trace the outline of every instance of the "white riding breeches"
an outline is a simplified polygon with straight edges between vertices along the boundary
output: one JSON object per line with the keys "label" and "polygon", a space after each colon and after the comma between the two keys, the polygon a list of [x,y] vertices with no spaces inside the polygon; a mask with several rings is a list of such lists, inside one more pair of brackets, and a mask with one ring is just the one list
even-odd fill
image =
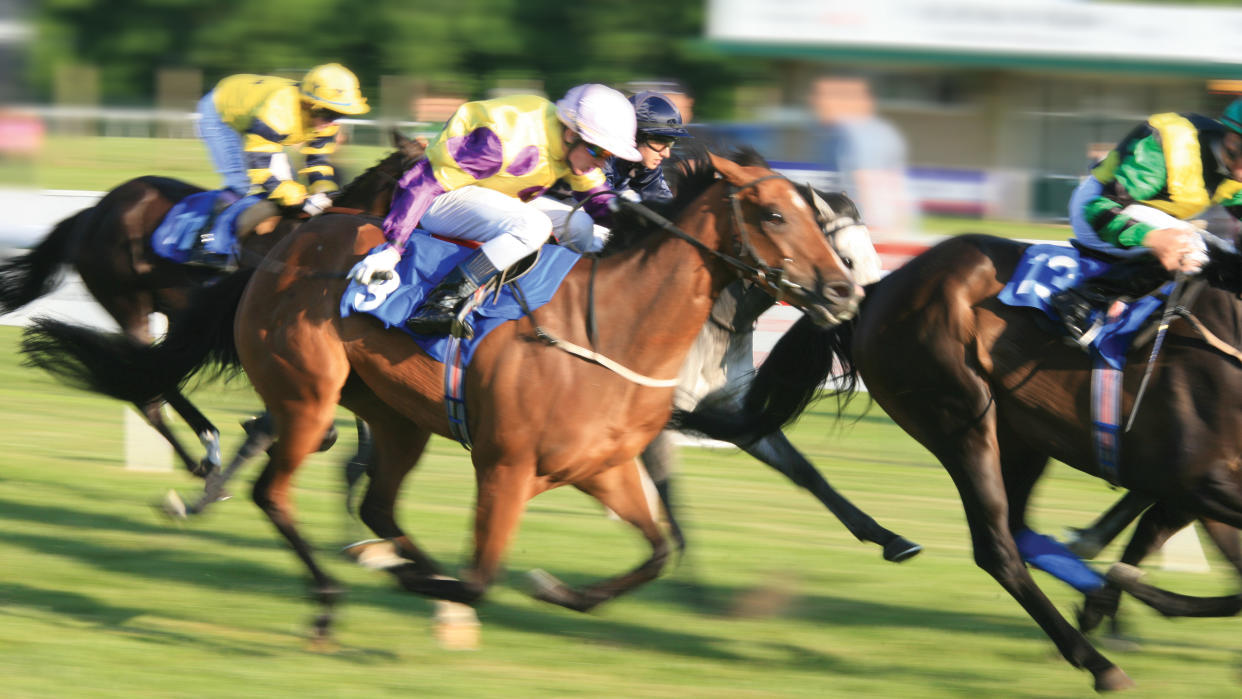
{"label": "white riding breeches", "polygon": [[447,237],[482,242],[481,250],[496,269],[505,269],[536,250],[552,236],[560,243],[578,251],[594,252],[603,247],[609,230],[594,225],[591,217],[580,209],[570,214],[572,207],[550,198],[540,197],[528,203],[495,190],[477,186],[467,186],[437,196],[419,222],[419,228]]}
{"label": "white riding breeches", "polygon": [[481,250],[495,268],[503,270],[538,249],[551,236],[552,224],[548,216],[532,205],[498,191],[476,186],[467,186],[437,196],[419,222],[419,227],[430,232],[452,238],[482,242]]}

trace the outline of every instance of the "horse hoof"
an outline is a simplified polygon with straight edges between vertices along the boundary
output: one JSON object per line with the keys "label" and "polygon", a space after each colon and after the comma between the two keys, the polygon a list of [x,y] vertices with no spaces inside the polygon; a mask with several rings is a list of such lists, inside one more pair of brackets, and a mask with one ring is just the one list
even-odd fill
{"label": "horse hoof", "polygon": [[1107,669],[1095,675],[1095,690],[1100,692],[1109,691],[1118,691],[1133,688],[1135,685],[1134,681],[1123,671],[1118,666],[1112,666]]}
{"label": "horse hoof", "polygon": [[188,516],[187,508],[182,498],[173,490],[169,490],[161,500],[156,504],[155,508],[170,518],[177,520],[185,520]]}
{"label": "horse hoof", "polygon": [[885,560],[897,563],[903,562],[919,554],[922,550],[922,546],[899,536],[883,546],[883,556]]}
{"label": "horse hoof", "polygon": [[436,610],[434,620],[434,636],[438,644],[446,650],[477,650],[479,646],[480,632],[480,623],[472,606],[441,600],[437,600],[435,604]]}
{"label": "horse hoof", "polygon": [[404,565],[410,562],[399,554],[395,545],[388,539],[372,539],[355,543],[344,548],[341,553],[361,566],[375,570],[387,570]]}
{"label": "horse hoof", "polygon": [[1076,556],[1085,560],[1094,560],[1102,550],[1105,544],[1101,542],[1086,529],[1067,528],[1067,539],[1064,545]]}
{"label": "horse hoof", "polygon": [[1142,578],[1144,574],[1141,570],[1134,566],[1123,563],[1115,563],[1108,571],[1106,575],[1107,580],[1125,589],[1131,586]]}
{"label": "horse hoof", "polygon": [[338,439],[339,435],[336,427],[333,425],[328,428],[323,437],[320,445],[317,450],[319,452],[326,452],[334,446]]}
{"label": "horse hoof", "polygon": [[533,569],[526,574],[532,588],[530,595],[538,600],[558,605],[576,611],[587,612],[599,602],[590,600],[585,596],[571,588],[551,574],[541,569]]}

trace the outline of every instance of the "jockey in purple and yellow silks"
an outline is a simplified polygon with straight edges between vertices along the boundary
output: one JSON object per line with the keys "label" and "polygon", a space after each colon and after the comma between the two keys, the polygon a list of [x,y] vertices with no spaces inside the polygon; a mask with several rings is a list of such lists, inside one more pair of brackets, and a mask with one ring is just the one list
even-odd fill
{"label": "jockey in purple and yellow silks", "polygon": [[[268,201],[286,207],[299,206],[312,215],[320,213],[332,203],[328,193],[339,190],[335,169],[327,157],[334,153],[339,125],[334,122],[343,115],[357,115],[370,111],[354,73],[336,63],[313,67],[300,82],[280,77],[244,74],[226,77],[198,102],[199,131],[230,195],[229,203],[252,193],[266,195]],[[295,180],[283,148],[300,145],[306,164],[298,173],[307,177],[309,188]],[[273,215],[277,212],[270,206],[264,207]]]}
{"label": "jockey in purple and yellow silks", "polygon": [[[470,327],[453,327],[461,301],[490,278],[536,250],[556,231],[557,242],[583,252],[597,252],[607,240],[607,230],[594,222],[607,220],[610,199],[601,166],[612,155],[636,162],[640,157],[635,145],[635,113],[629,101],[617,91],[597,83],[574,87],[555,104],[539,96],[514,96],[463,104],[426,149],[426,157],[403,175],[384,227],[390,245],[367,256],[350,271],[353,279],[370,285],[377,272],[392,272],[414,227],[448,237],[483,242],[481,248],[442,280],[406,324],[414,332],[427,335],[470,334]],[[579,210],[541,195],[560,178],[566,178],[583,208]]]}

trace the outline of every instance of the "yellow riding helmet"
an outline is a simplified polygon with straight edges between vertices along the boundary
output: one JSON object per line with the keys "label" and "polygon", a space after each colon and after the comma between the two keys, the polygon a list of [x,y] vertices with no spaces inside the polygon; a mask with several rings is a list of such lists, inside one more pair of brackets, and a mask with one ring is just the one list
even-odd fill
{"label": "yellow riding helmet", "polygon": [[332,63],[318,66],[310,70],[301,82],[301,96],[315,106],[343,114],[354,115],[367,113],[370,109],[365,98],[361,94],[358,80],[354,73],[340,64]]}

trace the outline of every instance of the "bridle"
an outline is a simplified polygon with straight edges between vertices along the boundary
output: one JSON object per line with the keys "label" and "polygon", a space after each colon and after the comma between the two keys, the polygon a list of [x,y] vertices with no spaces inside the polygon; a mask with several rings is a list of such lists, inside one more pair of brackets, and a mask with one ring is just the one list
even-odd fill
{"label": "bridle", "polygon": [[[643,205],[620,197],[613,199],[609,206],[627,209],[653,223],[666,232],[689,243],[700,250],[718,259],[737,271],[742,278],[770,286],[776,293],[776,300],[780,301],[786,290],[805,290],[801,286],[786,279],[783,268],[770,266],[762,259],[751,242],[741,209],[740,193],[767,180],[780,179],[793,183],[783,175],[772,173],[740,185],[729,184],[728,199],[735,231],[734,242],[734,254],[730,255],[710,247],[686,233],[672,222]],[[754,265],[745,262],[746,257],[754,261]]]}

